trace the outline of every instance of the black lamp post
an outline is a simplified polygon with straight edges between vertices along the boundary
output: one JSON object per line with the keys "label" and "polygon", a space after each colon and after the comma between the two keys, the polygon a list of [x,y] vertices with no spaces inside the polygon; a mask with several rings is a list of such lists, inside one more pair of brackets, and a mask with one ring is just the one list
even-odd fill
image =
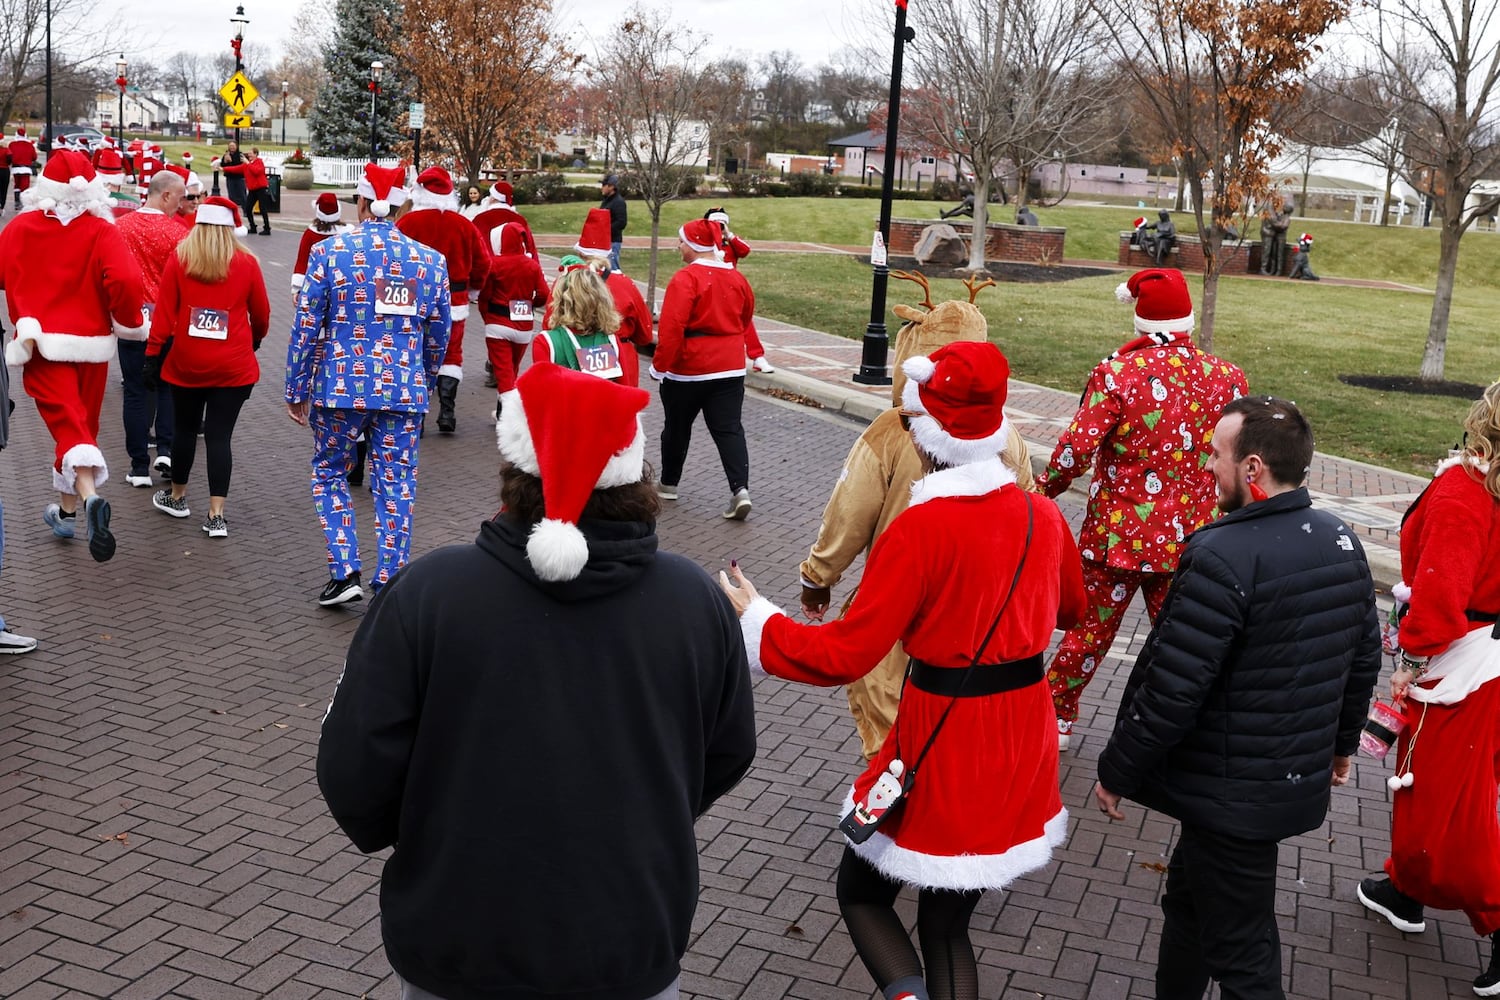
{"label": "black lamp post", "polygon": [[47,0],[45,8],[45,94],[44,131],[41,149],[44,154],[49,153],[53,142],[53,96],[52,49],[51,40],[52,18],[51,0]]}
{"label": "black lamp post", "polygon": [[378,97],[380,93],[380,81],[383,71],[383,63],[377,60],[370,64],[370,72],[369,87],[371,94],[370,129],[370,162],[377,162],[377,139]]}
{"label": "black lamp post", "polygon": [[287,104],[289,88],[289,81],[283,81],[282,86],[282,116],[283,120],[281,138],[281,145],[286,146],[287,108]]}
{"label": "black lamp post", "polygon": [[123,120],[124,116],[123,103],[128,81],[126,76],[127,62],[122,53],[117,60],[117,77],[114,82],[118,89],[118,107],[116,125],[116,138],[118,147],[124,152],[123,132],[124,126]]}
{"label": "black lamp post", "polygon": [[887,363],[889,340],[886,330],[885,311],[889,270],[883,255],[889,243],[894,176],[896,169],[899,111],[904,51],[904,45],[914,38],[914,33],[906,24],[907,7],[906,0],[896,0],[896,14],[885,148],[879,227],[883,254],[874,263],[870,320],[863,337],[860,370],[852,376],[855,382],[868,385],[888,385],[892,382]]}
{"label": "black lamp post", "polygon": [[[231,23],[235,28],[235,34],[231,41],[232,50],[235,57],[235,72],[240,73],[243,69],[242,49],[243,39],[243,31],[249,20],[245,15],[244,7],[241,5],[236,7],[236,12],[230,19]],[[238,149],[240,141],[240,129],[237,125],[234,130],[234,140]]]}

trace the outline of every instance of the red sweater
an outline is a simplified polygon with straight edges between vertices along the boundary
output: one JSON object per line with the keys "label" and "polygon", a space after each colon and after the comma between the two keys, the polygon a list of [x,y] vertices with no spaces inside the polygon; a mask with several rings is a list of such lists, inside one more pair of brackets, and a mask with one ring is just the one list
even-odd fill
{"label": "red sweater", "polygon": [[647,345],[653,342],[653,320],[642,296],[634,281],[621,272],[611,272],[605,280],[622,320],[618,333],[620,344],[621,363],[624,373],[622,383],[633,387],[639,385],[639,359],[635,345]]}
{"label": "red sweater", "polygon": [[172,217],[148,208],[132,212],[118,219],[117,226],[141,270],[146,303],[155,303],[158,294],[162,272],[168,259],[174,256],[177,247],[187,234],[187,230]]}
{"label": "red sweater", "polygon": [[266,189],[270,186],[264,164],[258,156],[236,165],[221,165],[222,173],[243,176],[246,182],[246,191],[253,191]]}
{"label": "red sweater", "polygon": [[[174,253],[164,269],[146,353],[149,358],[159,355],[169,337],[173,343],[161,370],[164,381],[187,388],[233,387],[256,384],[261,373],[254,351],[269,330],[270,304],[258,260],[248,252],[236,252],[227,279],[211,284],[187,276]],[[197,325],[210,328],[206,333],[195,333],[194,309],[216,310],[225,314],[221,323],[201,322]]]}
{"label": "red sweater", "polygon": [[534,317],[541,318],[549,302],[550,292],[542,268],[535,258],[517,253],[491,257],[491,265],[479,302],[487,338],[526,343],[533,340],[533,320],[511,320],[509,304],[511,300],[527,300],[532,304]]}
{"label": "red sweater", "polygon": [[445,258],[448,268],[453,320],[457,322],[468,317],[468,291],[482,289],[490,268],[490,251],[472,222],[456,211],[437,209],[421,209],[407,212],[396,223],[398,229],[407,236],[438,251]]}
{"label": "red sweater", "polygon": [[697,381],[745,376],[744,331],[754,314],[754,295],[746,279],[728,264],[700,259],[679,270],[671,279],[664,294],[653,367],[666,378],[684,381]]}

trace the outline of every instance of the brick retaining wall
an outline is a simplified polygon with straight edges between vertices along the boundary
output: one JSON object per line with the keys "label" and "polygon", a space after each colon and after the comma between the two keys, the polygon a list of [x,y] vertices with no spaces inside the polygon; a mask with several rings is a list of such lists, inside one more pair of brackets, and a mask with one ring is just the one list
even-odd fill
{"label": "brick retaining wall", "polygon": [[[1234,274],[1260,273],[1260,243],[1256,240],[1239,243],[1226,243],[1221,248],[1222,262],[1221,273]],[[1186,271],[1202,273],[1204,266],[1201,241],[1195,236],[1179,236],[1174,250],[1167,259],[1167,265]],[[1121,232],[1116,263],[1132,268],[1148,268],[1154,266],[1154,262],[1144,250],[1130,245],[1130,232]],[[1297,250],[1296,243],[1288,243],[1282,275],[1290,273]]]}
{"label": "brick retaining wall", "polygon": [[[986,226],[986,258],[1041,264],[1062,262],[1066,229],[1062,227],[1032,227],[990,222]],[[949,224],[966,242],[972,234],[972,220],[936,220],[892,219],[888,249],[891,255],[911,257],[924,229],[933,224]]]}

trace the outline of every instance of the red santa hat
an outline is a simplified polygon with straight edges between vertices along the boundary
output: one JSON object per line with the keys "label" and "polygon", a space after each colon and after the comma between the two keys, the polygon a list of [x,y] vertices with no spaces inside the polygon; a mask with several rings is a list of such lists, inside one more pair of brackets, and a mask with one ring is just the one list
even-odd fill
{"label": "red santa hat", "polygon": [[589,561],[588,541],[576,525],[593,491],[640,482],[643,478],[645,434],[639,415],[649,402],[649,393],[555,365],[532,365],[517,381],[514,389],[504,394],[496,432],[500,453],[512,466],[541,479],[546,516],[531,529],[526,546],[527,560],[542,581],[558,582],[576,579]]}
{"label": "red santa hat", "polygon": [[1143,216],[1135,219],[1132,224],[1132,229],[1141,229],[1146,223],[1147,219]]}
{"label": "red santa hat", "polygon": [[168,164],[163,168],[167,172],[175,175],[183,180],[185,187],[193,175],[186,167],[173,164]]}
{"label": "red santa hat", "polygon": [[1169,333],[1194,330],[1194,313],[1191,297],[1182,271],[1172,269],[1147,269],[1136,273],[1116,288],[1116,296],[1123,304],[1135,303],[1134,328],[1141,333]]}
{"label": "red santa hat", "polygon": [[526,246],[523,227],[518,223],[504,222],[490,231],[491,251],[498,256],[520,255],[531,257],[530,253]]}
{"label": "red santa hat", "polygon": [[584,222],[581,235],[575,246],[578,253],[586,257],[608,257],[611,252],[611,214],[608,209],[597,208],[589,210]]}
{"label": "red santa hat", "polygon": [[204,187],[201,177],[195,172],[189,171],[185,183],[185,189],[187,193],[201,193]]}
{"label": "red santa hat", "polygon": [[320,221],[328,223],[338,222],[341,218],[341,208],[337,197],[332,191],[326,191],[319,194],[315,200],[314,205],[315,217]]}
{"label": "red santa hat", "polygon": [[105,177],[107,183],[122,183],[124,179],[123,159],[120,153],[112,148],[104,148],[99,151],[97,161],[94,165],[97,173]]}
{"label": "red santa hat", "polygon": [[23,205],[53,214],[66,224],[85,212],[112,220],[111,200],[103,179],[96,172],[88,156],[77,150],[54,150],[41,174],[23,195]]}
{"label": "red santa hat", "polygon": [[496,181],[491,187],[487,195],[487,199],[495,201],[505,206],[510,207],[514,205],[514,194],[512,185],[504,181]]}
{"label": "red santa hat", "polygon": [[416,185],[409,191],[413,209],[429,209],[457,211],[458,204],[453,181],[448,171],[439,166],[433,166],[421,172],[416,179]]}
{"label": "red santa hat", "polygon": [[1311,234],[1303,232],[1299,237],[1298,242],[1310,245],[1313,243],[1313,238]]}
{"label": "red santa hat", "polygon": [[691,249],[697,252],[718,252],[721,232],[717,224],[704,219],[690,220],[679,229],[679,238]]}
{"label": "red santa hat", "polygon": [[959,341],[939,348],[929,356],[916,356],[906,360],[901,367],[909,379],[902,392],[902,409],[912,415],[911,428],[914,441],[919,448],[945,466],[959,466],[998,458],[1009,436],[1003,408],[1008,392],[1009,363],[998,347],[988,342]]}
{"label": "red santa hat", "polygon": [[193,158],[191,151],[183,151],[181,154],[181,159],[184,165],[191,165]]}
{"label": "red santa hat", "polygon": [[383,168],[374,163],[367,164],[357,186],[358,195],[369,200],[371,213],[380,219],[388,216],[393,205],[402,203],[407,196],[404,186],[406,179],[406,166],[404,162],[395,167]]}
{"label": "red santa hat", "polygon": [[24,138],[26,135],[26,130],[24,126],[17,126],[15,134],[17,138]]}
{"label": "red santa hat", "polygon": [[197,208],[194,222],[198,225],[224,226],[232,228],[236,236],[245,236],[249,230],[242,222],[240,206],[228,198],[215,196],[207,199]]}

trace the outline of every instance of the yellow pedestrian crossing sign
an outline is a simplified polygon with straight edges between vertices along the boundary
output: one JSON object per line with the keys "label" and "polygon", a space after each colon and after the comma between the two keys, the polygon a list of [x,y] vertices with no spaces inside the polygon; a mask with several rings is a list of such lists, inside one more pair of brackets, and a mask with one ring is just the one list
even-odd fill
{"label": "yellow pedestrian crossing sign", "polygon": [[233,75],[219,90],[219,94],[233,112],[243,115],[260,94],[248,77],[241,71],[237,70]]}
{"label": "yellow pedestrian crossing sign", "polygon": [[224,116],[224,123],[225,127],[239,129],[243,128],[247,129],[253,127],[252,117],[247,114],[239,114],[229,113]]}

